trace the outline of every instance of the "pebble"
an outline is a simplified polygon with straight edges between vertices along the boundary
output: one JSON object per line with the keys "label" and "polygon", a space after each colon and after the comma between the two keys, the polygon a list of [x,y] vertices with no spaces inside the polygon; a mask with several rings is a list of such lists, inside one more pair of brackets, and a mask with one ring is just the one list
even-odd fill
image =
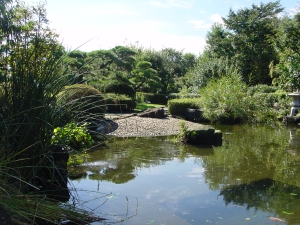
{"label": "pebble", "polygon": [[203,126],[201,124],[188,121],[168,116],[164,118],[160,119],[156,118],[150,118],[144,117],[133,116],[129,117],[123,118],[113,121],[117,124],[117,128],[113,131],[108,134],[120,137],[128,137],[132,136],[136,137],[149,136],[159,136],[176,135],[180,133],[180,125],[183,120],[187,126],[187,127],[192,128],[199,128],[199,126]]}

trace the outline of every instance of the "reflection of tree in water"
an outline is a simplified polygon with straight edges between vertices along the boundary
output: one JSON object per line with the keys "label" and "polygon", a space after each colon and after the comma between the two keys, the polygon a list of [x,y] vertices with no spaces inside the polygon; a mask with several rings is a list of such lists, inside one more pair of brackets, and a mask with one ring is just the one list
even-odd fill
{"label": "reflection of tree in water", "polygon": [[202,165],[205,169],[204,176],[206,181],[212,190],[216,190],[221,189],[222,186],[230,184],[235,185],[246,183],[256,180],[267,178],[278,180],[283,182],[300,186],[300,154],[292,155],[285,150],[289,142],[289,134],[288,130],[282,128],[264,127],[254,126],[256,127],[246,126],[234,126],[229,129],[232,129],[230,133],[226,133],[226,127],[223,128],[224,139],[223,146],[214,148],[214,155],[210,157],[203,157],[203,161]]}
{"label": "reflection of tree in water", "polygon": [[135,178],[137,170],[141,168],[148,168],[156,166],[164,165],[167,161],[171,161],[178,158],[182,163],[189,153],[199,159],[203,156],[212,155],[214,150],[211,148],[199,148],[195,146],[180,146],[175,144],[172,138],[168,137],[147,137],[145,138],[115,138],[113,142],[109,143],[108,147],[97,150],[90,153],[91,162],[86,164],[85,169],[93,173],[89,175],[89,179],[112,182],[120,184],[121,183],[125,183]]}
{"label": "reflection of tree in water", "polygon": [[267,178],[256,181],[251,182],[247,184],[235,185],[224,186],[220,192],[220,194],[227,205],[232,204],[241,206],[245,206],[247,209],[253,208],[256,210],[261,210],[267,212],[274,213],[289,222],[286,224],[298,224],[300,217],[300,188],[296,186],[286,184],[279,182]]}
{"label": "reflection of tree in water", "polygon": [[111,182],[118,184],[125,183],[135,178],[135,174],[134,168],[128,159],[124,159],[120,158],[116,163],[115,166],[111,167],[112,166],[108,165],[104,167],[100,170],[96,171],[92,169],[93,173],[89,175],[89,179],[94,180],[108,181]]}
{"label": "reflection of tree in water", "polygon": [[[170,161],[179,156],[180,150],[176,149],[176,145],[172,141],[167,139],[167,137],[157,137],[155,138],[115,138],[113,142],[109,143],[107,148],[94,151],[90,153],[91,164],[87,163],[86,169],[93,173],[89,175],[89,179],[112,182],[120,184],[121,183],[125,183],[135,178],[137,169],[142,168],[148,168],[165,164],[165,162]],[[99,165],[93,166],[92,163],[97,162],[103,162]]]}

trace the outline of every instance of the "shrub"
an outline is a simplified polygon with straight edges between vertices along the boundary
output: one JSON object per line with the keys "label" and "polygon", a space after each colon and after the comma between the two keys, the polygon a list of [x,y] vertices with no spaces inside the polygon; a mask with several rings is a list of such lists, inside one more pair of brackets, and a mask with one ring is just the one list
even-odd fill
{"label": "shrub", "polygon": [[74,85],[66,86],[62,92],[58,96],[58,103],[64,111],[67,111],[70,118],[68,119],[77,118],[80,122],[91,118],[98,119],[103,118],[103,113],[105,112],[104,107],[104,101],[103,97],[100,92],[96,89],[88,85],[82,84],[76,84]]}
{"label": "shrub", "polygon": [[55,144],[66,147],[67,149],[71,148],[77,150],[81,150],[81,151],[87,148],[92,146],[93,142],[92,137],[89,133],[88,128],[87,130],[86,124],[80,125],[75,124],[77,123],[68,123],[66,126],[62,127],[58,127],[54,129],[53,134],[51,141],[52,144]]}
{"label": "shrub", "polygon": [[184,116],[187,108],[199,109],[200,107],[200,102],[201,102],[199,98],[186,98],[184,99],[175,99],[168,101],[168,110],[171,115],[173,115]]}
{"label": "shrub", "polygon": [[104,90],[105,93],[109,93],[122,94],[126,95],[134,99],[136,94],[135,90],[130,86],[127,84],[121,83],[117,81],[113,81],[115,82],[111,82],[105,85]]}
{"label": "shrub", "polygon": [[111,111],[116,111],[120,112],[125,111],[132,111],[134,110],[136,106],[136,102],[131,98],[126,95],[116,94],[112,93],[108,93],[103,95],[105,99],[106,109],[106,111],[110,112]]}
{"label": "shrub", "polygon": [[199,98],[200,96],[199,94],[189,93],[170,93],[168,97],[170,99],[168,100],[173,99],[188,98]]}
{"label": "shrub", "polygon": [[164,94],[151,93],[137,92],[136,95],[136,99],[138,103],[145,103],[149,102],[153,104],[159,104],[166,105],[169,99],[168,95]]}
{"label": "shrub", "polygon": [[247,87],[245,83],[241,79],[239,76],[235,75],[236,76],[223,76],[222,78],[215,80],[211,80],[206,87],[200,90],[201,100],[201,104],[203,111],[203,117],[214,123],[233,123],[242,121],[246,119],[250,116],[251,112],[249,111],[253,105],[251,99],[247,97],[246,93]]}
{"label": "shrub", "polygon": [[247,94],[249,95],[253,95],[257,93],[275,93],[278,89],[277,87],[273,86],[266,85],[262,84],[259,84],[254,86],[248,87]]}

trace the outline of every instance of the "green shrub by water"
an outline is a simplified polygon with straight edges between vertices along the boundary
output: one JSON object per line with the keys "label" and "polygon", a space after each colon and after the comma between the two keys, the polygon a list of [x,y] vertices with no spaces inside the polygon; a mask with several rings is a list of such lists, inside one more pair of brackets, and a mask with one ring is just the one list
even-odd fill
{"label": "green shrub by water", "polygon": [[252,116],[253,104],[250,98],[247,98],[247,86],[241,79],[237,74],[233,76],[223,76],[222,78],[218,79],[211,80],[206,87],[200,90],[201,100],[201,106],[203,110],[203,117],[214,123],[233,123],[248,120],[248,118]]}
{"label": "green shrub by water", "polygon": [[168,101],[168,110],[171,115],[184,116],[187,108],[198,109],[200,109],[200,104],[202,107],[201,99],[199,98],[184,98],[182,99],[173,99]]}

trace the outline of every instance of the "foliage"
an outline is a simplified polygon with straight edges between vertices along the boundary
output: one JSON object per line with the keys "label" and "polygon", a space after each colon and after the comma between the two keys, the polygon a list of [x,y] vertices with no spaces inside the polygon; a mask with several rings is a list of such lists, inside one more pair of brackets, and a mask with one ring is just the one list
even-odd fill
{"label": "foliage", "polygon": [[[1,171],[0,180],[1,204],[18,224],[28,224],[57,223],[62,220],[62,215],[65,215],[66,220],[82,222],[89,212],[82,210],[68,204],[61,204],[34,191],[39,189],[34,184],[36,173],[40,171],[51,143],[52,132],[54,127],[58,126],[65,112],[60,110],[56,103],[56,97],[65,85],[69,83],[68,72],[64,64],[64,49],[57,40],[57,35],[49,28],[44,5],[28,6],[23,1],[6,0],[0,2],[0,87],[1,93],[0,118],[0,131],[1,141],[0,145]],[[45,169],[57,169],[54,164]],[[28,187],[32,188],[32,193],[28,193]]]}
{"label": "foliage", "polygon": [[178,142],[184,144],[187,142],[187,139],[190,132],[187,125],[186,124],[184,120],[181,120],[179,125],[180,127],[180,133],[177,135],[176,140]]}
{"label": "foliage", "polygon": [[58,111],[56,103],[56,97],[68,80],[66,76],[67,72],[62,63],[62,59],[63,49],[57,41],[57,35],[51,31],[47,24],[46,13],[43,5],[39,5],[30,7],[21,2],[7,1],[6,2],[0,1],[0,16],[0,42],[0,76],[1,102],[0,113],[1,117],[0,124],[0,132],[1,140],[0,149],[6,149],[6,157],[11,159],[11,167],[15,168],[15,175],[29,182],[31,181],[34,176],[36,169],[36,163],[41,161],[44,152],[49,147],[52,134],[53,126],[57,126],[64,113]]}
{"label": "foliage", "polygon": [[188,98],[199,98],[200,96],[199,94],[189,93],[187,92],[189,91],[184,91],[183,93],[182,91],[179,93],[170,93],[168,96],[169,99],[173,99]]}
{"label": "foliage", "polygon": [[138,62],[146,61],[151,63],[152,67],[156,72],[157,77],[152,84],[150,83],[143,87],[144,88],[139,91],[165,94],[173,92],[177,92],[179,87],[177,85],[175,81],[186,74],[188,70],[194,66],[196,58],[193,54],[189,53],[183,54],[183,52],[170,48],[164,48],[159,51],[151,49],[144,49],[137,47],[133,47],[138,53],[136,57]]}
{"label": "foliage", "polygon": [[247,97],[246,93],[247,87],[245,83],[241,79],[239,76],[224,76],[217,80],[211,80],[206,87],[200,90],[201,98],[200,96],[201,107],[203,110],[203,117],[214,123],[223,123],[243,121],[247,120],[251,115],[251,111],[253,110],[253,106],[250,98],[245,98]]}
{"label": "foliage", "polygon": [[104,88],[104,92],[107,93],[123,94],[128,96],[134,99],[135,97],[136,92],[135,91],[130,85],[118,82],[119,81],[114,81],[107,83]]}
{"label": "foliage", "polygon": [[68,113],[70,118],[72,118],[76,120],[83,121],[89,118],[94,118],[103,119],[103,113],[105,112],[104,107],[104,99],[100,92],[96,89],[91,86],[83,84],[74,84],[76,85],[65,86],[63,90],[58,94],[57,100],[58,104],[64,111],[64,112]]}
{"label": "foliage", "polygon": [[278,89],[277,87],[268,85],[260,84],[257,85],[248,87],[247,92],[248,95],[254,95],[256,93],[275,93]]}
{"label": "foliage", "polygon": [[240,9],[236,13],[231,10],[229,12],[228,18],[224,20],[226,27],[233,31],[233,44],[235,51],[235,58],[241,69],[244,82],[255,84],[260,83],[267,84],[271,84],[271,79],[269,75],[269,65],[272,61],[277,63],[278,57],[273,45],[274,39],[276,38],[277,30],[278,16],[283,10],[278,0],[274,2],[270,2],[266,4],[260,3],[260,5],[252,5],[252,8]]}
{"label": "foliage", "polygon": [[137,92],[136,95],[136,101],[139,103],[146,103],[161,104],[166,105],[168,101],[168,95],[164,94],[148,93],[141,92]]}
{"label": "foliage", "polygon": [[171,115],[183,116],[184,115],[187,108],[198,109],[203,106],[200,98],[184,98],[182,99],[173,99],[168,101],[168,110]]}
{"label": "foliage", "polygon": [[216,79],[226,74],[239,74],[239,72],[233,64],[227,59],[221,57],[221,58],[212,57],[207,54],[203,54],[198,58],[194,67],[182,78],[178,81],[181,85],[181,91],[183,91],[185,87],[188,93],[198,94],[199,88],[205,87],[210,79]]}
{"label": "foliage", "polygon": [[135,109],[136,105],[136,101],[126,95],[110,93],[108,93],[103,95],[105,100],[106,111],[108,112],[112,111],[116,111],[120,112],[125,111],[132,111]]}
{"label": "foliage", "polygon": [[300,47],[300,14],[299,12],[292,18],[285,16],[281,21],[277,39],[276,40],[276,48],[278,52],[280,57],[280,61],[277,65],[273,63],[271,66],[271,74],[273,78],[273,83],[280,86],[283,90],[294,91],[300,88],[299,82],[300,76],[300,57],[299,53]]}
{"label": "foliage", "polygon": [[89,133],[88,129],[87,128],[87,124],[79,125],[75,123],[69,123],[62,127],[56,127],[53,132],[53,135],[51,139],[51,144],[55,144],[66,147],[68,149],[74,149],[78,151],[82,151],[92,146],[93,142],[92,137]]}
{"label": "foliage", "polygon": [[131,73],[130,80],[133,84],[134,86],[134,90],[139,90],[146,86],[157,87],[161,87],[160,80],[157,75],[157,71],[152,68],[152,64],[150,62],[146,61],[141,61],[137,63],[136,67]]}
{"label": "foliage", "polygon": [[165,106],[163,105],[158,104],[144,103],[137,103],[135,110],[136,111],[142,111],[152,108],[160,108]]}
{"label": "foliage", "polygon": [[251,85],[260,84],[271,84],[272,79],[269,75],[270,71],[268,65],[272,62],[277,65],[278,61],[278,55],[273,44],[277,36],[278,28],[279,15],[283,10],[279,1],[256,5],[253,4],[250,8],[242,8],[234,12],[231,8],[227,17],[223,18],[224,26],[217,24],[213,25],[211,32],[208,33],[207,40],[208,45],[206,50],[212,57],[221,58],[228,58],[236,67],[241,73],[244,82]]}

